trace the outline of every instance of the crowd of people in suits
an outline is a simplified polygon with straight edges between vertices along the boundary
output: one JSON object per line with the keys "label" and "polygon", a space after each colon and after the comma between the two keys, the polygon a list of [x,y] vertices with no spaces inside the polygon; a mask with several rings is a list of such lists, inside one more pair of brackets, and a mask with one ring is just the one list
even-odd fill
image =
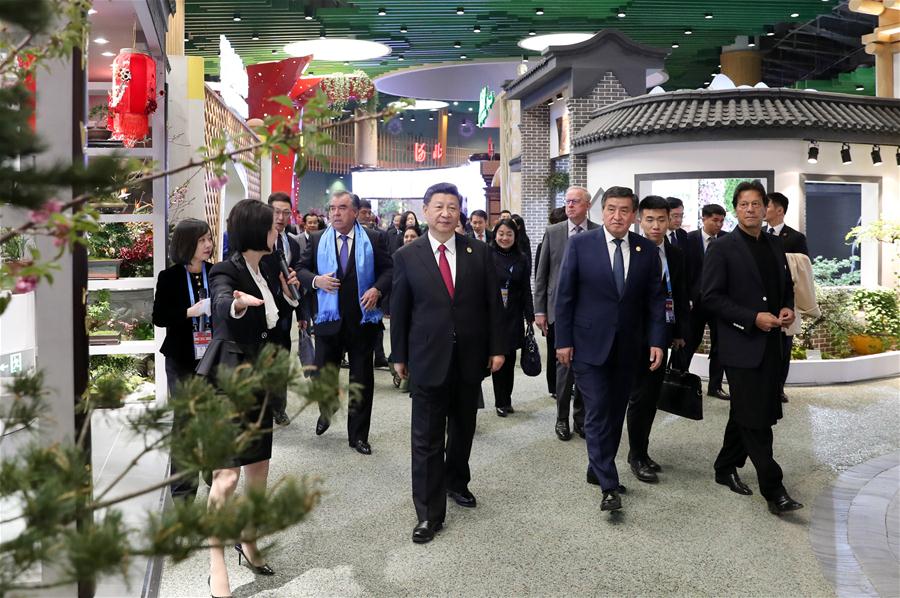
{"label": "crowd of people in suits", "polygon": [[[314,336],[313,371],[346,361],[350,381],[361,390],[348,407],[347,438],[350,448],[369,456],[375,367],[390,365],[412,397],[412,495],[417,518],[412,541],[428,543],[444,525],[448,497],[462,507],[475,508],[469,464],[483,379],[492,377],[496,415],[506,417],[516,412],[512,403],[516,359],[530,325],[547,336],[547,386],[556,403],[555,435],[565,442],[575,433],[587,441],[587,482],[601,487],[601,510],[620,510],[624,491],[615,463],[623,428],[628,427],[628,464],[640,482],[657,483],[663,467],[650,457],[650,434],[667,365],[687,370],[708,326],[711,339],[708,395],[730,401],[730,414],[714,469],[715,480],[739,494],[753,494],[737,473],[749,457],[757,470],[760,491],[774,514],[803,507],[786,493],[773,451],[772,427],[781,416],[792,339],[781,332],[794,322],[793,284],[785,253],[806,253],[805,237],[783,223],[789,200],[754,181],[738,184],[731,201],[739,225],[729,235],[721,231],[727,210],[713,203],[702,207],[700,229],[684,232],[682,200],[651,195],[640,200],[628,187],[609,187],[599,201],[603,224],[590,221],[591,193],[580,186],[567,189],[563,207],[553,210],[532,264],[531,246],[522,217],[503,211],[492,227],[484,210],[463,215],[463,198],[452,183],[434,184],[423,197],[424,228],[413,211],[394,215],[382,231],[370,203],[344,190],[330,196],[327,225],[317,214],[306,214],[294,227],[291,197],[276,192],[265,202],[243,199],[228,214],[225,260],[212,264],[213,242],[208,224],[191,218],[177,223],[170,246],[172,266],[159,273],[153,313],[154,324],[168,329],[163,349],[170,388],[196,374],[214,378],[217,365],[236,365],[253,359],[267,342],[291,350],[293,325]],[[266,487],[274,425],[290,425],[285,391],[269,401],[258,400],[244,421],[260,421],[263,432],[247,449],[211,473],[208,506],[215,509],[233,494],[243,470],[248,487]],[[211,539],[210,586],[213,595],[226,596],[229,587],[223,547]],[[258,574],[273,574],[251,541],[236,545],[237,556]],[[172,497],[194,499],[197,480],[173,484]],[[321,409],[314,434],[327,432],[334,414]],[[384,318],[390,320],[390,356],[383,353]],[[181,425],[186,414],[176,414],[174,427]]]}

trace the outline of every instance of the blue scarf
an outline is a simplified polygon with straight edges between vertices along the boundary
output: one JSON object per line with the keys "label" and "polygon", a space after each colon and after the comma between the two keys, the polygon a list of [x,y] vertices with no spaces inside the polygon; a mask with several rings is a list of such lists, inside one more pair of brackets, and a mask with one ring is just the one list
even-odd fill
{"label": "blue scarf", "polygon": [[[358,296],[360,300],[364,292],[372,287],[375,281],[374,262],[374,251],[368,236],[362,227],[358,222],[354,224],[354,257],[358,286]],[[329,226],[323,234],[319,242],[317,250],[317,267],[319,275],[334,273],[338,273],[338,260],[336,246],[336,233],[333,227]],[[338,292],[330,293],[319,288],[317,291],[318,311],[315,322],[318,324],[340,320],[341,316],[339,311]],[[362,313],[361,324],[376,324],[382,321],[383,312],[377,307],[371,310],[366,310],[360,306]]]}

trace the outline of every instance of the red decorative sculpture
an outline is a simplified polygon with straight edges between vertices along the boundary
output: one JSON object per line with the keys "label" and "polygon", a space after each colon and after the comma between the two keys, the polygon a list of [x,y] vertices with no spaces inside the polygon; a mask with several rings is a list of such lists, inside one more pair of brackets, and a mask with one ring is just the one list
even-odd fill
{"label": "red decorative sculpture", "polygon": [[124,142],[124,146],[130,148],[147,137],[150,131],[149,116],[157,109],[156,94],[156,63],[148,54],[131,49],[122,49],[113,61],[113,75],[112,88],[108,96],[108,106],[109,110],[107,128],[113,133],[110,139]]}

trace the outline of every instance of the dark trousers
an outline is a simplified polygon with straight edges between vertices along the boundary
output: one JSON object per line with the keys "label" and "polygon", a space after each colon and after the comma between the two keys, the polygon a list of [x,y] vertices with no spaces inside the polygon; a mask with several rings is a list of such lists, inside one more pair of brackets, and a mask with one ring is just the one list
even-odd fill
{"label": "dark trousers", "polygon": [[[376,325],[367,324],[353,327],[344,325],[337,334],[327,335],[317,334],[315,339],[316,361],[317,369],[328,365],[339,366],[345,351],[348,355],[350,383],[360,385],[359,394],[351,399],[348,409],[348,440],[351,446],[360,440],[368,442],[368,438],[371,421],[374,389],[373,342],[376,330]],[[330,419],[332,413],[326,413],[320,407],[320,414],[325,419]]]}
{"label": "dark trousers", "polygon": [[722,389],[724,370],[718,359],[718,346],[717,327],[713,314],[696,305],[690,312],[690,338],[686,339],[686,345],[683,352],[685,372],[689,369],[692,357],[703,340],[704,329],[708,324],[710,331],[710,343],[708,393]]}
{"label": "dark trousers", "polygon": [[605,365],[590,365],[576,360],[572,367],[576,384],[583,394],[584,406],[584,426],[590,468],[596,476],[603,490],[615,490],[619,484],[619,477],[614,461],[620,443],[629,395],[633,382],[634,368],[639,360],[636,355],[630,355],[622,349],[624,344],[618,334]]}
{"label": "dark trousers", "polygon": [[[165,368],[167,379],[167,385],[169,396],[173,395],[177,384],[190,378],[194,373],[194,365],[181,364],[170,358],[165,357]],[[171,483],[170,489],[173,500],[179,498],[190,501],[194,501],[199,484],[197,475]],[[190,416],[178,409],[173,415],[173,424],[172,433],[173,437],[178,435]],[[170,458],[170,476],[178,474],[179,470],[177,463]]]}
{"label": "dark trousers", "polygon": [[495,407],[511,407],[511,397],[514,385],[514,378],[516,359],[516,350],[511,353],[505,356],[504,365],[496,372],[492,373],[492,381],[495,399]]}
{"label": "dark trousers", "polygon": [[469,461],[475,429],[480,383],[464,382],[461,377],[458,359],[454,353],[446,381],[441,386],[429,387],[410,384],[412,403],[411,448],[412,466],[412,493],[418,521],[444,521],[446,510],[446,490],[465,491],[471,478]]}
{"label": "dark trousers", "polygon": [[572,417],[576,426],[582,427],[585,421],[584,400],[576,382],[576,377],[570,367],[566,367],[559,363],[556,363],[556,389],[557,411],[557,421],[569,422],[570,403],[574,403],[574,407],[572,410]]}
{"label": "dark trousers", "polygon": [[773,434],[771,426],[762,428],[751,428],[739,425],[730,414],[725,430],[723,444],[714,465],[717,474],[728,475],[743,467],[748,456],[756,469],[760,491],[763,497],[770,501],[785,491],[782,484],[783,472],[773,456]]}
{"label": "dark trousers", "polygon": [[649,437],[657,409],[657,403],[664,379],[669,350],[664,349],[663,360],[663,365],[655,371],[644,369],[639,370],[636,375],[635,387],[631,390],[627,411],[627,427],[629,435],[629,446],[628,461],[640,460],[648,458],[648,451]]}
{"label": "dark trousers", "polygon": [[782,348],[782,355],[783,369],[781,381],[780,390],[783,394],[784,389],[789,373],[793,343],[793,336],[789,336],[781,332]]}
{"label": "dark trousers", "polygon": [[556,374],[557,366],[555,348],[555,329],[554,324],[549,324],[546,338],[547,344],[546,367],[546,377],[548,388],[548,393],[556,395]]}
{"label": "dark trousers", "polygon": [[387,361],[384,348],[384,327],[383,324],[378,327],[373,344],[374,354],[374,359],[380,362]]}

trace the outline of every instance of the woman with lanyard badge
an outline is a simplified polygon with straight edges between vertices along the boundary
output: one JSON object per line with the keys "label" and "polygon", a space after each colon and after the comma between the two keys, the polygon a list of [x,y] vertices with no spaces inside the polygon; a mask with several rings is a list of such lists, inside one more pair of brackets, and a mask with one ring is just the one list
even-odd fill
{"label": "woman with lanyard badge", "polygon": [[[205,221],[189,218],[178,223],[173,233],[170,254],[173,265],[159,273],[154,301],[152,320],[155,326],[167,328],[161,352],[165,357],[165,364],[169,395],[173,393],[177,382],[186,380],[192,375],[211,338],[211,330],[208,273],[212,266],[208,261],[213,251],[213,243],[209,226]],[[172,499],[194,500],[198,486],[196,478],[177,481],[171,485]],[[183,416],[176,413],[173,434],[176,433]],[[170,474],[177,474],[177,465],[173,461]]]}

